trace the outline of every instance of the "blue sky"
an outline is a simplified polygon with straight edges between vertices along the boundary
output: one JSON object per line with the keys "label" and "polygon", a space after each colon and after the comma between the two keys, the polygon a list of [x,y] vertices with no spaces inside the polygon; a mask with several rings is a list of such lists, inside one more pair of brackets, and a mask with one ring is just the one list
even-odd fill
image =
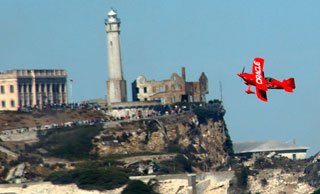
{"label": "blue sky", "polygon": [[[227,111],[225,119],[233,141],[265,140],[272,139],[290,143],[294,137],[299,145],[311,147],[309,155],[320,151],[319,130],[319,107],[320,91],[318,87],[320,80],[319,52],[320,48],[320,22],[319,1],[276,0],[264,1],[259,0],[227,1],[204,0],[200,1],[182,0],[153,0],[126,0],[70,0],[66,1],[58,0],[0,0],[0,60],[1,70],[16,69],[58,68],[67,70],[68,76],[76,82],[73,86],[73,95],[75,102],[95,97],[106,97],[107,65],[107,54],[106,35],[104,22],[111,7],[117,10],[121,22],[121,37],[124,74],[128,88],[129,100],[131,100],[131,82],[140,75],[157,80],[168,79],[173,72],[181,74],[181,66],[186,67],[187,81],[197,81],[201,73],[205,72],[209,80],[209,92],[208,99],[220,98],[219,83],[222,82],[224,105]],[[261,57],[265,59],[264,74],[280,80],[295,77],[297,89],[292,93],[270,90],[268,93],[269,103],[262,102],[254,95],[248,95],[244,92],[247,88],[236,74],[245,66],[247,71],[251,71],[254,57]]]}

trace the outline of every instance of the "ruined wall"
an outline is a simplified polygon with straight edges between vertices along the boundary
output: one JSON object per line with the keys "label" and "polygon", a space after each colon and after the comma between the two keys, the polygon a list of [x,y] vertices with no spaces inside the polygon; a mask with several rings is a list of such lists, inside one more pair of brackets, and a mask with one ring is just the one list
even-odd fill
{"label": "ruined wall", "polygon": [[172,103],[185,101],[192,102],[205,102],[206,100],[205,94],[208,94],[208,79],[204,73],[201,74],[199,81],[191,82],[186,82],[185,75],[185,70],[186,69],[182,68],[182,75],[180,76],[175,73],[172,74],[169,80],[156,81],[154,80],[148,81],[144,76],[140,75],[132,84],[133,100],[140,101],[160,101],[165,104],[170,104]]}

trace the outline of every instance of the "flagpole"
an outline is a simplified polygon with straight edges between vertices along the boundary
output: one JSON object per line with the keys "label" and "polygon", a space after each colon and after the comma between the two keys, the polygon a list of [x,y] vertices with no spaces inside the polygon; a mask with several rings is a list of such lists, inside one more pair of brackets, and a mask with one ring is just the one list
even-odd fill
{"label": "flagpole", "polygon": [[71,82],[70,87],[70,93],[71,103],[73,103],[73,99],[72,90],[72,86],[73,84]]}

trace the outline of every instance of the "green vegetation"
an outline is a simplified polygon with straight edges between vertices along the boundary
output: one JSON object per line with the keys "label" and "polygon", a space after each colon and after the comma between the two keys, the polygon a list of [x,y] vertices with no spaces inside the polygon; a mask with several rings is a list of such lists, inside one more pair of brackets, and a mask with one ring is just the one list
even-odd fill
{"label": "green vegetation", "polygon": [[116,169],[108,168],[107,169],[103,168],[77,168],[76,170],[66,171],[58,171],[53,173],[46,178],[45,181],[50,181],[54,184],[65,184],[76,183],[79,188],[89,190],[109,190],[121,187],[129,181],[129,178],[127,174]]}
{"label": "green vegetation", "polygon": [[191,163],[183,154],[179,154],[172,160],[168,160],[160,162],[159,167],[160,165],[160,167],[164,173],[177,173],[192,172],[192,168]]}
{"label": "green vegetation", "polygon": [[254,164],[254,168],[257,169],[261,169],[272,168],[272,163],[266,159],[264,158],[259,158],[255,160]]}
{"label": "green vegetation", "polygon": [[313,193],[310,194],[320,194],[320,189],[315,190]]}
{"label": "green vegetation", "polygon": [[28,149],[34,150],[38,148],[42,148],[48,151],[48,155],[50,156],[68,159],[71,160],[88,159],[93,156],[90,153],[93,147],[92,140],[96,135],[98,135],[102,128],[102,126],[98,125],[94,125],[92,126],[82,126],[71,128],[53,129],[42,131],[38,134],[40,141]]}
{"label": "green vegetation", "polygon": [[[309,183],[309,185],[314,186],[312,187],[319,188],[320,186],[320,173],[319,175],[320,167],[320,163],[318,162],[316,163],[314,163],[307,166],[304,171],[306,175],[305,176],[305,181]],[[320,191],[319,192],[320,194]]]}
{"label": "green vegetation", "polygon": [[167,149],[168,153],[179,153],[183,154],[184,152],[184,151],[181,145],[178,144],[173,142],[169,142],[168,145]]}
{"label": "green vegetation", "polygon": [[225,111],[223,108],[222,103],[222,102],[218,100],[213,100],[215,101],[209,101],[212,102],[208,104],[204,107],[198,108],[193,109],[193,111],[197,116],[200,123],[201,124],[207,124],[207,120],[210,118],[214,120],[215,121],[219,119],[224,115]]}
{"label": "green vegetation", "polygon": [[224,143],[223,144],[223,150],[227,153],[232,156],[234,154],[233,145],[232,141],[227,129],[225,130],[226,138],[226,139]]}
{"label": "green vegetation", "polygon": [[154,191],[154,186],[156,186],[149,183],[151,183],[150,180],[148,184],[146,184],[139,180],[130,180],[128,184],[121,193],[122,194],[156,194],[158,193]]}
{"label": "green vegetation", "polygon": [[242,168],[235,172],[236,177],[237,181],[237,186],[242,189],[246,189],[248,185],[248,181],[249,169],[248,167],[242,167]]}
{"label": "green vegetation", "polygon": [[261,184],[262,186],[266,186],[268,183],[266,178],[262,178],[264,179],[261,179]]}

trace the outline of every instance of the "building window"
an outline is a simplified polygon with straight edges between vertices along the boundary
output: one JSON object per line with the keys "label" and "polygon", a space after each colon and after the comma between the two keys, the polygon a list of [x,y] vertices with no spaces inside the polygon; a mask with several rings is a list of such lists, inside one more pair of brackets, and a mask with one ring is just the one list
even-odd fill
{"label": "building window", "polygon": [[22,92],[22,88],[21,87],[23,86],[19,85],[18,86],[18,90],[20,94]]}
{"label": "building window", "polygon": [[38,94],[39,90],[39,86],[40,85],[36,84],[36,91]]}
{"label": "building window", "polygon": [[50,92],[50,84],[47,84],[47,92]]}
{"label": "building window", "polygon": [[144,97],[144,101],[147,101],[149,99],[145,98]]}
{"label": "building window", "polygon": [[160,92],[163,92],[163,86],[160,86],[159,89]]}
{"label": "building window", "polygon": [[41,92],[44,92],[45,91],[44,87],[46,86],[43,84],[41,84]]}
{"label": "building window", "polygon": [[0,103],[2,104],[2,108],[5,108],[6,107],[6,103],[7,102],[3,101]]}
{"label": "building window", "polygon": [[27,91],[27,85],[24,85],[24,93],[28,92]]}
{"label": "building window", "polygon": [[144,93],[147,93],[147,87],[144,87]]}
{"label": "building window", "polygon": [[293,154],[293,160],[296,160],[296,154]]}
{"label": "building window", "polygon": [[11,107],[15,107],[15,101],[13,100],[11,100]]}
{"label": "building window", "polygon": [[1,94],[5,94],[5,87],[3,86],[1,86]]}
{"label": "building window", "polygon": [[174,95],[171,99],[171,103],[174,103],[175,102],[175,98]]}
{"label": "building window", "polygon": [[10,85],[10,93],[14,93],[14,86],[12,85]]}

